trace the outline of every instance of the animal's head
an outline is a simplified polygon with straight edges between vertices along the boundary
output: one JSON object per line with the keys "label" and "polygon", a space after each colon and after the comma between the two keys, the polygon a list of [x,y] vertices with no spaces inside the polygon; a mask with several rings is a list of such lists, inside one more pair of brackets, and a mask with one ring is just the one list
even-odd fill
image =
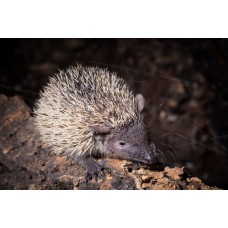
{"label": "animal's head", "polygon": [[[139,161],[145,163],[151,164],[156,161],[155,154],[155,147],[153,143],[149,145],[148,138],[144,123],[141,119],[140,121],[136,121],[130,124],[119,130],[114,129],[106,126],[98,125],[90,127],[90,129],[93,133],[97,146],[101,152],[105,152],[104,153],[114,157],[118,157],[124,159]],[[141,94],[137,94],[135,99],[139,113],[143,110],[145,101]]]}

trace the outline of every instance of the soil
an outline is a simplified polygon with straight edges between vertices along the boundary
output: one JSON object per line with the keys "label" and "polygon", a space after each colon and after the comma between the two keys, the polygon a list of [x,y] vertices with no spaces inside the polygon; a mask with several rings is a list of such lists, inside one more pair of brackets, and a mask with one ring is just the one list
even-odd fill
{"label": "soil", "polygon": [[22,99],[16,96],[12,97],[7,97],[1,94],[0,99],[1,108],[0,114],[0,189],[29,189],[33,190],[42,189],[101,189],[105,190],[120,189],[167,189],[171,190],[178,189],[219,189],[216,187],[210,187],[206,185],[198,178],[194,177],[190,177],[184,169],[177,167],[173,168],[165,167],[160,164],[157,164],[150,167],[142,164],[137,164],[126,160],[106,159],[110,168],[110,172],[104,172],[102,177],[88,179],[85,170],[72,160],[68,160],[64,157],[57,156],[51,153],[49,149],[44,146],[39,139],[39,135],[35,129],[33,123],[33,118],[30,114],[32,110],[24,103]]}
{"label": "soil", "polygon": [[[0,111],[0,143],[0,185],[2,189],[125,189],[201,189],[218,187],[228,190],[228,173],[227,140],[228,124],[227,120],[228,108],[227,94],[228,76],[228,39],[223,39],[1,39],[0,44],[0,92],[1,96]],[[159,171],[154,167],[145,167],[141,164],[135,165],[126,161],[109,160],[110,165],[115,165],[116,171],[110,176],[105,175],[105,182],[92,180],[88,183],[84,182],[84,170],[73,161],[52,154],[41,144],[33,126],[32,108],[41,88],[47,83],[48,77],[70,65],[75,65],[76,61],[85,65],[96,65],[117,72],[120,77],[124,78],[134,93],[142,93],[146,100],[145,119],[152,141],[156,144],[159,154]]]}

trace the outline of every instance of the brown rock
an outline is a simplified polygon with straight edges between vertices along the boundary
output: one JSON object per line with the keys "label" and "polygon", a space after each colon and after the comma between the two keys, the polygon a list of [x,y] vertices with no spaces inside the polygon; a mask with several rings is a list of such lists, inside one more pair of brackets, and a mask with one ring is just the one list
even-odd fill
{"label": "brown rock", "polygon": [[181,176],[180,178],[180,175],[183,175],[184,171],[183,173],[183,167],[181,168],[177,167],[173,168],[175,169],[167,167],[165,169],[166,174],[170,177],[175,180],[180,180]]}
{"label": "brown rock", "polygon": [[[48,148],[42,144],[36,131],[33,124],[33,118],[30,114],[31,111],[20,97],[7,97],[0,94],[0,189],[106,189],[189,189],[218,189],[214,187],[205,186],[197,177],[189,177],[182,168],[177,167],[173,168],[166,167],[163,171],[150,170],[150,167],[134,163],[125,160],[111,159],[107,159],[108,163],[111,168],[111,174],[104,174],[104,176],[87,182],[85,181],[86,171],[73,160],[68,160],[64,157],[60,157],[52,154]],[[185,180],[183,174],[188,177]]]}

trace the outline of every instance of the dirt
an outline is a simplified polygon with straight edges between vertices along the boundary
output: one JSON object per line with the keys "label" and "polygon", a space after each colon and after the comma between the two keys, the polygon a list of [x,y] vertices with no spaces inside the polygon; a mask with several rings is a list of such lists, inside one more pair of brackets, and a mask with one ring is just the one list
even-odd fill
{"label": "dirt", "polygon": [[125,160],[107,159],[111,172],[104,173],[102,177],[87,180],[85,170],[73,160],[68,160],[64,157],[57,156],[53,153],[40,142],[39,135],[33,126],[33,118],[31,115],[31,109],[26,105],[22,99],[17,96],[11,97],[0,95],[0,103],[1,107],[0,112],[0,189],[29,189],[33,190],[40,189],[96,189],[111,190],[116,189],[120,190],[135,189],[164,189],[168,190],[181,189],[219,189],[216,187],[210,187],[206,185],[198,178],[190,176],[183,167],[173,167],[175,168],[165,167],[161,164],[157,164],[150,167],[142,164],[134,163]]}

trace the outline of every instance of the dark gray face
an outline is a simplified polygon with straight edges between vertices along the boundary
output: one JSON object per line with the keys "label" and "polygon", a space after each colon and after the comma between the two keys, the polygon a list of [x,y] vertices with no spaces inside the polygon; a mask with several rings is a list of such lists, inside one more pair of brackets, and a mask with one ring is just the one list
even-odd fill
{"label": "dark gray face", "polygon": [[103,141],[103,146],[105,151],[106,150],[112,156],[130,160],[139,161],[145,163],[151,164],[155,162],[155,148],[154,144],[150,145],[149,144],[148,139],[145,128],[143,122],[141,122],[136,124],[132,124],[128,126],[119,132],[115,132],[114,134],[110,134],[110,135],[107,139]]}
{"label": "dark gray face", "polygon": [[[149,144],[147,135],[145,127],[143,121],[138,121],[138,122],[130,124],[121,130],[117,131],[108,127],[102,126],[94,126],[90,129],[92,130],[99,150],[105,154],[110,155],[108,156],[114,157],[131,160],[137,161],[149,164],[153,164],[156,160],[155,155],[155,148],[154,144]],[[142,95],[138,95],[138,105],[140,112],[144,106],[144,101]],[[137,96],[136,99],[137,101]]]}

